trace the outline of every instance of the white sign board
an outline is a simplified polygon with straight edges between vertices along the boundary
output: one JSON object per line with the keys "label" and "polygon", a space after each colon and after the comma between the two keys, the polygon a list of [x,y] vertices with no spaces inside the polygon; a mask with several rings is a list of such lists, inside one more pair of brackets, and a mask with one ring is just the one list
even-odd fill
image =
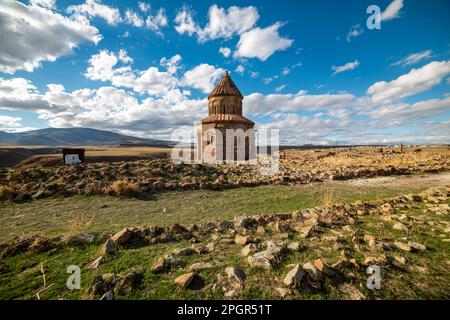
{"label": "white sign board", "polygon": [[65,156],[65,164],[74,164],[81,163],[81,161],[78,154],[68,154],[66,155]]}

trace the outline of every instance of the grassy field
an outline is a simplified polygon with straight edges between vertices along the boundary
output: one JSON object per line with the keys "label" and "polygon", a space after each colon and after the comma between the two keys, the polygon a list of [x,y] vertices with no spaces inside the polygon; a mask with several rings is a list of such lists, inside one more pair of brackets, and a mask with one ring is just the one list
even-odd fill
{"label": "grassy field", "polygon": [[[320,237],[309,240],[303,240],[294,235],[287,241],[300,241],[306,245],[306,250],[289,254],[274,270],[265,270],[258,268],[249,268],[245,257],[239,254],[241,247],[235,244],[226,244],[218,243],[213,253],[183,257],[182,265],[166,273],[160,274],[152,274],[149,268],[158,257],[175,249],[190,247],[191,243],[187,241],[172,243],[151,245],[136,249],[122,250],[111,257],[97,270],[88,269],[87,265],[98,256],[98,245],[70,247],[63,248],[56,252],[30,255],[22,254],[6,258],[1,262],[0,283],[0,299],[37,299],[39,294],[39,299],[92,299],[87,292],[96,274],[117,273],[126,274],[135,270],[143,275],[143,279],[138,288],[128,295],[116,295],[115,299],[209,299],[224,298],[221,289],[210,286],[217,280],[217,274],[221,272],[228,266],[239,266],[245,270],[247,277],[245,286],[236,298],[243,299],[280,299],[274,288],[279,286],[284,276],[292,268],[292,264],[305,262],[320,258],[330,264],[339,260],[342,256],[341,251],[345,251],[348,258],[353,258],[360,266],[367,255],[385,254],[389,257],[402,256],[408,261],[405,269],[394,267],[388,264],[381,266],[382,283],[381,290],[369,290],[365,288],[365,268],[356,268],[353,278],[345,280],[356,287],[369,299],[450,299],[448,290],[450,283],[450,253],[448,249],[448,243],[444,243],[431,228],[430,224],[450,223],[449,216],[424,215],[423,204],[418,204],[420,208],[406,212],[409,217],[421,217],[426,223],[417,225],[409,232],[394,230],[392,226],[394,222],[384,221],[378,216],[368,216],[360,217],[354,227],[358,238],[367,233],[374,235],[377,241],[392,241],[406,237],[410,240],[419,242],[427,246],[427,250],[421,253],[385,252],[367,248],[363,243],[357,249],[349,238],[342,242],[344,247],[340,250],[335,250],[321,238],[333,234],[331,229],[325,229],[320,232]],[[184,290],[177,288],[173,281],[177,276],[187,272],[191,263],[200,262],[211,262],[213,267],[199,272],[205,284],[202,290]],[[320,290],[309,292],[296,291],[289,299],[342,299],[342,294],[336,289],[337,285],[327,281]],[[68,290],[65,285],[67,280],[66,267],[73,264],[81,267],[81,290]],[[279,234],[268,233],[268,237],[276,241]],[[45,282],[47,290],[42,291]]]}
{"label": "grassy field", "polygon": [[279,185],[232,189],[220,191],[201,190],[170,192],[155,195],[152,199],[121,198],[106,196],[75,196],[66,198],[58,197],[18,204],[8,203],[0,203],[0,242],[19,235],[37,232],[48,235],[56,235],[86,231],[101,231],[114,232],[124,227],[159,225],[178,223],[188,224],[219,219],[231,219],[237,215],[248,215],[290,212],[301,209],[334,203],[342,203],[391,197],[412,192],[419,192],[429,187],[449,184],[449,174],[439,175],[413,176],[356,180],[341,182],[318,183],[306,185],[286,186]]}

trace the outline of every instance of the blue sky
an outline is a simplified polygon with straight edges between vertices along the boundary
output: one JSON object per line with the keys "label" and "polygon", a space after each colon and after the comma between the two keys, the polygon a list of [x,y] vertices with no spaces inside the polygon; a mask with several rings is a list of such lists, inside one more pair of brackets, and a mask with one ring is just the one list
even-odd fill
{"label": "blue sky", "polygon": [[[316,143],[320,144],[349,143],[449,143],[450,85],[450,2],[445,0],[307,1],[109,1],[92,0],[80,1],[43,0],[25,1],[0,0],[0,64],[0,130],[11,132],[48,127],[90,127],[146,137],[170,138],[174,130],[186,132],[207,113],[206,96],[225,70],[229,71],[244,96],[244,113],[261,128],[279,129],[282,143],[293,144]],[[378,5],[381,13],[381,29],[368,29],[366,22],[369,16],[366,11],[369,5]]]}

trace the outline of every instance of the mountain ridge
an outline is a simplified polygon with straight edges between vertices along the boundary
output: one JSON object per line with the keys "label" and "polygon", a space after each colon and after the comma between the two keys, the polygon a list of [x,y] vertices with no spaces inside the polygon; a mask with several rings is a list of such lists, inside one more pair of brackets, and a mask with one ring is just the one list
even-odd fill
{"label": "mountain ridge", "polygon": [[16,133],[11,133],[0,131],[0,145],[33,146],[106,146],[126,144],[131,145],[173,146],[176,142],[165,140],[133,137],[109,131],[89,128],[46,128]]}

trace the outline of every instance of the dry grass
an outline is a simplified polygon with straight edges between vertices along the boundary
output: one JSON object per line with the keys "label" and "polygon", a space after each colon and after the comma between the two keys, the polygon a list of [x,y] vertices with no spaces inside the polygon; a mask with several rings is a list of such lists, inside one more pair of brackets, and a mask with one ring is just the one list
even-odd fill
{"label": "dry grass", "polygon": [[126,196],[139,194],[140,190],[140,186],[139,183],[129,181],[125,179],[123,180],[117,180],[112,183],[109,187],[109,193],[111,193],[117,196]]}

